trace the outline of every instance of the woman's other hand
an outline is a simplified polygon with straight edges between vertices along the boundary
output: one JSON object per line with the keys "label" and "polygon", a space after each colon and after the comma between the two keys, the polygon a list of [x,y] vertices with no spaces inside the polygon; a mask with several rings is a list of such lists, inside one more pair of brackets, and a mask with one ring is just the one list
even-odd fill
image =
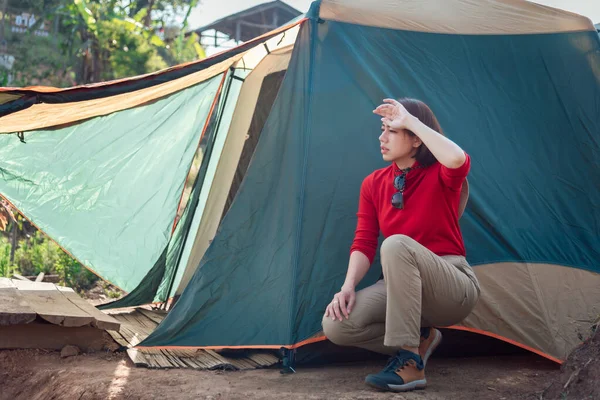
{"label": "woman's other hand", "polygon": [[356,297],[355,289],[348,287],[342,287],[341,291],[334,295],[333,299],[327,307],[325,314],[326,317],[330,317],[334,320],[338,319],[342,321],[344,316],[347,320],[351,311],[354,306]]}

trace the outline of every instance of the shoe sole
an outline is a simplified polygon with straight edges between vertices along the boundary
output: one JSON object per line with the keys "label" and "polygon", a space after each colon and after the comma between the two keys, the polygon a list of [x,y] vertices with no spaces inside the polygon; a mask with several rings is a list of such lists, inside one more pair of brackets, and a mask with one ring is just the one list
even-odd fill
{"label": "shoe sole", "polygon": [[440,344],[442,340],[442,335],[440,331],[434,328],[433,332],[434,332],[436,336],[433,341],[431,345],[428,349],[426,353],[425,353],[422,358],[423,364],[425,367],[429,358],[435,350]]}
{"label": "shoe sole", "polygon": [[366,381],[367,385],[379,391],[405,392],[417,390],[421,390],[425,389],[427,384],[425,380],[420,380],[418,381],[414,381],[404,385],[387,385],[384,387],[372,382]]}

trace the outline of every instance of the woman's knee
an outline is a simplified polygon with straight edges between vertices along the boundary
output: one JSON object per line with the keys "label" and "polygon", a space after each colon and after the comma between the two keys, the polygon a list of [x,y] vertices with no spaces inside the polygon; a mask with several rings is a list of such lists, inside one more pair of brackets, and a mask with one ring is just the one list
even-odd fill
{"label": "woman's knee", "polygon": [[415,242],[413,239],[405,235],[398,234],[390,236],[383,241],[380,251],[382,262],[382,267],[385,269],[391,261],[395,266],[399,258],[409,260],[411,259],[413,253],[411,251]]}
{"label": "woman's knee", "polygon": [[346,320],[341,321],[337,320],[333,320],[329,317],[324,316],[322,322],[323,332],[328,339],[335,344],[340,345],[349,345],[349,332]]}
{"label": "woman's knee", "polygon": [[385,254],[397,252],[399,250],[404,250],[412,246],[415,241],[408,236],[400,234],[395,234],[397,235],[392,235],[388,237],[382,242],[380,253]]}

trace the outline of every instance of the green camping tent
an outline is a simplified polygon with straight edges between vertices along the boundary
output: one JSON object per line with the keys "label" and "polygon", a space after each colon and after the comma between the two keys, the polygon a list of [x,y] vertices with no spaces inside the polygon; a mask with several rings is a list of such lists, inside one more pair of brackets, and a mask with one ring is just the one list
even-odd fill
{"label": "green camping tent", "polygon": [[[19,135],[0,135],[0,194],[80,261],[101,276],[132,293],[108,307],[120,307],[179,297],[169,314],[140,347],[245,348],[293,348],[323,339],[320,323],[324,307],[343,280],[355,226],[359,187],[364,177],[383,165],[377,148],[378,120],[370,111],[385,97],[413,96],[430,104],[448,135],[471,155],[470,200],[461,224],[469,258],[482,285],[483,294],[474,312],[459,326],[452,327],[497,337],[561,362],[600,315],[599,223],[600,39],[587,18],[522,1],[397,1],[324,0],[314,3],[305,18],[207,60],[132,79],[61,90],[42,88],[4,89],[0,94],[0,131]],[[195,154],[201,154],[201,164],[188,200],[183,203],[181,194]],[[377,259],[364,284],[372,283],[379,275]]]}

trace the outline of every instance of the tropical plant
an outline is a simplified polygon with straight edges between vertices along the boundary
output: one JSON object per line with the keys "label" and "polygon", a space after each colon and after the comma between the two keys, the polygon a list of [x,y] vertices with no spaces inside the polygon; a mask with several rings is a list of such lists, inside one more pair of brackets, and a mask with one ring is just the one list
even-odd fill
{"label": "tropical plant", "polygon": [[[8,45],[16,60],[13,68],[12,85],[17,86],[39,85],[66,86],[104,81],[152,72],[181,63],[203,58],[205,54],[195,34],[186,35],[188,16],[199,0],[0,0],[0,15],[2,1],[7,1],[8,8],[14,12],[28,12],[37,15],[30,22],[27,34],[12,34],[8,25],[0,30],[0,39],[6,36]],[[54,33],[46,38],[35,35],[42,23],[52,27]],[[0,84],[8,80],[8,72],[0,70]]]}

